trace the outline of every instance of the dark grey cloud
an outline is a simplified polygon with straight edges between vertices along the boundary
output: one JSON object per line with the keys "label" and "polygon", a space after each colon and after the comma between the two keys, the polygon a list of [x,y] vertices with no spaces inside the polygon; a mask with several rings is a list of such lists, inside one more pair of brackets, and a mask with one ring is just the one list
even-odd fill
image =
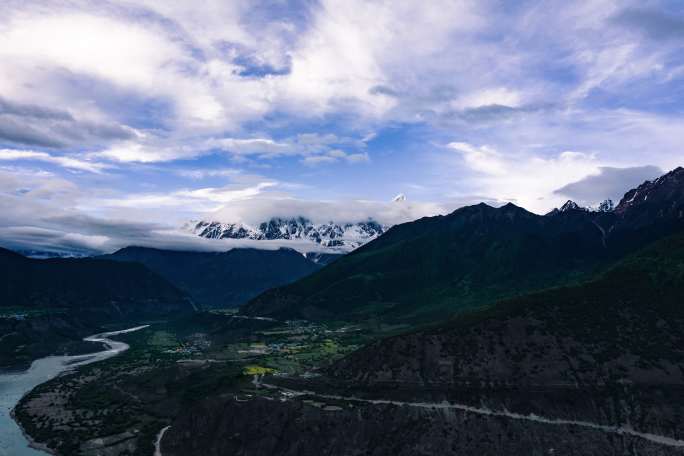
{"label": "dark grey cloud", "polygon": [[594,205],[603,200],[610,199],[617,201],[629,190],[648,180],[654,179],[664,173],[659,167],[646,165],[638,167],[619,168],[611,167],[601,167],[599,174],[588,176],[576,182],[564,186],[554,191],[555,194],[562,195],[571,199],[582,205]]}
{"label": "dark grey cloud", "polygon": [[651,38],[659,40],[680,39],[684,38],[684,16],[670,13],[660,10],[641,8],[630,8],[621,11],[612,18],[613,23],[624,27],[628,29],[638,31]]}
{"label": "dark grey cloud", "polygon": [[377,85],[369,88],[369,93],[373,95],[382,95],[389,96],[394,98],[398,98],[401,94],[396,90],[388,86],[381,85]]}
{"label": "dark grey cloud", "polygon": [[62,148],[70,146],[84,146],[117,140],[131,139],[134,135],[131,130],[117,124],[95,122],[75,119],[70,113],[66,111],[33,104],[22,104],[0,97],[0,141],[23,145],[53,148]]}
{"label": "dark grey cloud", "polygon": [[13,117],[0,115],[0,141],[4,141],[17,144],[53,148],[60,148],[66,146],[65,142],[57,138],[58,135],[50,134],[49,128],[47,132],[44,128],[36,128],[29,123],[20,121]]}
{"label": "dark grey cloud", "polygon": [[77,142],[97,140],[102,140],[107,141],[132,139],[134,135],[132,131],[117,124],[111,124],[97,123],[85,121],[76,121],[69,123],[56,123],[52,125],[53,131],[67,139],[72,144]]}
{"label": "dark grey cloud", "polygon": [[455,114],[459,118],[469,122],[485,122],[503,120],[513,117],[521,113],[530,112],[534,110],[529,107],[512,107],[504,105],[494,104],[493,105],[489,105],[466,109]]}
{"label": "dark grey cloud", "polygon": [[0,97],[0,115],[6,114],[19,116],[22,117],[30,117],[46,119],[69,120],[74,120],[70,113],[63,111],[31,104],[20,104]]}
{"label": "dark grey cloud", "polygon": [[442,120],[447,123],[458,122],[456,123],[483,124],[505,121],[529,114],[536,114],[541,113],[555,109],[556,105],[549,103],[540,103],[536,104],[528,104],[514,107],[500,104],[494,104],[456,110],[452,110],[440,115]]}

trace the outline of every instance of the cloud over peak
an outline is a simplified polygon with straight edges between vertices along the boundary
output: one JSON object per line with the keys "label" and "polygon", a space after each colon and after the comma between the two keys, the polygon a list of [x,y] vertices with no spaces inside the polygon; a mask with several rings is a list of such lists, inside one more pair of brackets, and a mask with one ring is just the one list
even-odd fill
{"label": "cloud over peak", "polygon": [[[146,242],[190,219],[219,213],[229,218],[265,218],[282,213],[323,218],[378,217],[392,222],[447,211],[479,199],[496,202],[513,201],[533,211],[545,212],[568,196],[589,203],[595,192],[602,199],[659,170],[680,166],[684,119],[681,111],[684,52],[680,44],[684,17],[680,4],[671,0],[607,2],[594,0],[505,2],[456,0],[417,1],[317,0],[313,1],[209,0],[198,7],[196,1],[111,1],[6,0],[0,22],[0,191],[4,210],[0,224],[15,236],[22,229],[71,244],[110,246],[134,237],[124,223],[145,224]],[[74,224],[74,218],[112,220],[126,235],[94,230],[91,223]],[[411,189],[411,202],[389,206],[392,196]]]}

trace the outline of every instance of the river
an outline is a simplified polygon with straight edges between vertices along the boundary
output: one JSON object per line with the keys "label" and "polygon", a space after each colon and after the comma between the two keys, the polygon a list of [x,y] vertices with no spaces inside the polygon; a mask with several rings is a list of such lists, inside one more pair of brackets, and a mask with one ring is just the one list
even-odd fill
{"label": "river", "polygon": [[105,343],[107,350],[85,355],[69,356],[51,356],[39,359],[33,362],[28,370],[14,373],[0,374],[0,456],[45,456],[46,452],[31,447],[29,442],[16,422],[12,419],[11,411],[23,396],[40,384],[45,382],[68,370],[84,365],[104,360],[120,354],[129,348],[127,344],[109,339],[109,337],[139,330],[147,327],[147,325],[122,330],[102,333],[86,337],[84,341]]}

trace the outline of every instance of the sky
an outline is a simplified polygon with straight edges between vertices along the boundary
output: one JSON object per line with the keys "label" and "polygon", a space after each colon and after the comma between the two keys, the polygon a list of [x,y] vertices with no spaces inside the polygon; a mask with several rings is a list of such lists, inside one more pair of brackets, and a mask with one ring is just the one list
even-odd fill
{"label": "sky", "polygon": [[[418,1],[326,0],[136,1],[2,0],[0,19],[0,245],[106,252],[129,244],[198,247],[182,227],[191,220],[257,223],[268,218],[305,215],[316,221],[352,222],[373,218],[387,225],[451,211],[463,205],[484,201],[495,205],[512,202],[540,215],[570,199],[591,206],[607,198],[618,200],[627,189],[684,163],[684,5],[681,1],[539,0]],[[398,193],[406,196],[406,201],[391,202]]]}

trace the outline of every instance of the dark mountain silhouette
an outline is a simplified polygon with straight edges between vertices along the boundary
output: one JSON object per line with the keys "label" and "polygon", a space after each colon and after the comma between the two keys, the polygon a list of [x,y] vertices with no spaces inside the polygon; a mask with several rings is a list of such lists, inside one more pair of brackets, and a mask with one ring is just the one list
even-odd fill
{"label": "dark mountain silhouette", "polygon": [[684,228],[684,168],[677,169],[626,194],[614,211],[589,211],[569,204],[544,216],[536,215],[510,203],[498,208],[482,204],[461,208],[448,215],[425,218],[393,227],[382,236],[315,273],[290,285],[265,292],[243,307],[244,314],[309,319],[341,318],[360,319],[376,318],[415,321],[427,321],[469,308],[487,305],[503,298],[516,296],[532,290],[576,282],[589,277],[627,254],[647,244]]}
{"label": "dark mountain silhouette", "polygon": [[204,308],[218,308],[237,307],[267,289],[287,284],[318,270],[320,266],[292,249],[264,250],[243,248],[230,250],[226,252],[197,252],[164,250],[141,247],[127,247],[112,254],[99,257],[110,260],[141,263],[189,294],[196,304]]}
{"label": "dark mountain silhouette", "polygon": [[147,315],[155,316],[193,310],[192,304],[184,293],[164,279],[140,264],[129,264],[91,259],[48,259],[42,260],[30,259],[5,249],[0,249],[0,302],[2,307],[78,311],[81,316],[98,315],[104,318],[126,318]]}

